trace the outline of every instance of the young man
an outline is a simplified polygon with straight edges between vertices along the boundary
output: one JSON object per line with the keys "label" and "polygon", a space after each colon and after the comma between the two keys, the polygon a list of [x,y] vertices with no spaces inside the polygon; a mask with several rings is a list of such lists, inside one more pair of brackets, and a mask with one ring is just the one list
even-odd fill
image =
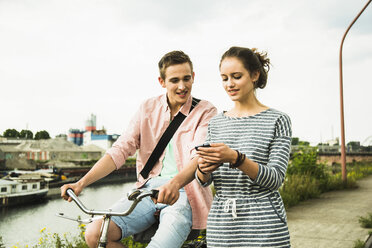
{"label": "young man", "polygon": [[[121,217],[113,217],[109,227],[108,240],[108,247],[124,247],[120,242],[121,238],[143,231],[156,222],[154,214],[157,210],[161,210],[159,228],[147,247],[168,247],[173,248],[180,247],[186,239],[192,227],[196,229],[205,229],[207,216],[211,205],[212,196],[209,188],[203,188],[195,181],[185,186],[176,182],[185,182],[190,180],[185,179],[173,180],[183,168],[195,171],[197,159],[193,147],[202,143],[205,139],[208,122],[217,112],[216,108],[208,101],[202,100],[190,111],[193,101],[191,91],[194,80],[194,75],[192,63],[189,57],[181,51],[174,51],[165,54],[159,62],[160,77],[158,79],[161,86],[166,89],[166,94],[151,98],[143,102],[130,123],[127,129],[106,153],[85,176],[75,183],[61,186],[61,196],[65,199],[71,201],[66,194],[66,188],[72,188],[77,195],[87,186],[121,167],[129,156],[133,155],[138,150],[136,167],[138,179],[134,187],[141,188],[159,188],[159,196],[157,202],[153,201],[150,197],[143,199],[129,216]],[[160,138],[172,120],[179,112],[186,116],[146,179],[140,174]],[[97,220],[87,226],[85,237],[87,243],[91,248],[96,246],[100,230],[101,220]],[[131,203],[124,197],[112,207],[112,211],[125,211]],[[165,202],[171,205],[160,203]]]}

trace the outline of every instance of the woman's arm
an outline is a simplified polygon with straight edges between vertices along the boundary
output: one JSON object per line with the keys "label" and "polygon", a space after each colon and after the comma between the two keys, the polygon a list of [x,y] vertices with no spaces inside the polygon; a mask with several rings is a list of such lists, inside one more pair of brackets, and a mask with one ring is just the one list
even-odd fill
{"label": "woman's arm", "polygon": [[[266,165],[262,165],[255,162],[248,158],[245,158],[237,168],[242,171],[252,179],[257,184],[270,189],[275,190],[279,188],[283,183],[290,155],[291,131],[291,125],[289,117],[285,115],[281,115],[276,122],[275,135],[270,145],[270,151],[268,161],[269,161]],[[238,153],[222,143],[216,143],[207,148],[200,148],[197,153],[200,158],[207,163],[211,164],[222,163],[227,163],[236,164],[238,157]],[[210,172],[207,167],[204,170],[204,166],[200,164],[201,169],[206,172]]]}
{"label": "woman's arm", "polygon": [[[228,146],[222,143],[212,143],[210,147],[201,147],[197,153],[200,157],[199,163],[199,167],[201,171],[207,173],[205,176],[199,170],[198,173],[199,179],[205,182],[209,180],[208,174],[211,173],[222,163],[226,163],[235,164],[238,159],[238,155],[237,151],[233,150]],[[259,165],[255,162],[247,158],[245,158],[242,162],[237,169],[240,169],[252,179],[254,180],[257,176],[258,170]]]}

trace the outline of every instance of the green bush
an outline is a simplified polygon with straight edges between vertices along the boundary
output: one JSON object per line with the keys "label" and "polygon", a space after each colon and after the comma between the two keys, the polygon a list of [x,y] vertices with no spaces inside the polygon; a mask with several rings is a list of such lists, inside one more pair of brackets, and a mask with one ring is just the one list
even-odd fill
{"label": "green bush", "polygon": [[338,174],[330,176],[328,179],[329,180],[325,182],[324,186],[324,190],[326,191],[339,190],[344,189],[345,186],[343,181],[342,178],[341,173],[338,173]]}
{"label": "green bush", "polygon": [[316,148],[306,147],[300,147],[298,151],[292,154],[291,160],[288,165],[287,174],[291,175],[296,174],[303,175],[307,175],[311,177],[314,177],[319,180],[327,180],[329,175],[326,165],[317,163],[318,156]]}
{"label": "green bush", "polygon": [[2,236],[0,236],[0,248],[5,248],[5,246],[3,242]]}
{"label": "green bush", "polygon": [[288,207],[293,206],[304,200],[318,197],[321,193],[333,190],[338,190],[348,188],[357,188],[357,180],[366,176],[372,174],[372,164],[367,162],[355,162],[347,165],[347,179],[346,184],[343,182],[341,174],[341,165],[332,165],[332,167],[317,163],[317,153],[315,148],[307,147],[299,147],[297,151],[292,156],[288,166],[286,178],[282,186],[279,190],[283,199],[285,206]]}
{"label": "green bush", "polygon": [[[58,233],[50,233],[46,232],[46,228],[44,228],[40,231],[41,235],[38,243],[32,248],[47,248],[51,247],[60,248],[88,248],[88,246],[85,242],[84,236],[86,227],[83,223],[78,226],[79,231],[79,235],[73,236],[69,233],[65,233],[62,238]],[[133,241],[132,237],[128,237],[124,239],[121,242],[129,248],[145,248],[148,244],[143,244]],[[1,244],[1,238],[0,240],[0,246]]]}
{"label": "green bush", "polygon": [[363,228],[372,228],[372,213],[368,213],[368,216],[366,217],[361,217],[359,218],[359,222]]}
{"label": "green bush", "polygon": [[147,247],[147,244],[144,244],[137,242],[136,243],[130,235],[129,237],[127,237],[122,240],[121,239],[121,243],[125,245],[126,247],[131,248],[143,248]]}
{"label": "green bush", "polygon": [[60,248],[88,248],[88,247],[84,240],[85,226],[86,225],[82,224],[78,226],[79,230],[79,234],[76,238],[76,236],[71,236],[71,234],[67,233],[64,234],[62,238],[58,233],[53,233],[46,232],[46,228],[44,228],[40,231],[41,235],[41,236],[37,245],[33,246],[33,248],[47,248],[51,247]]}
{"label": "green bush", "polygon": [[288,175],[283,185],[279,190],[285,206],[287,208],[295,205],[302,201],[312,198],[317,198],[320,194],[319,185],[318,181],[314,178],[307,175],[301,175],[296,174],[292,175]]}
{"label": "green bush", "polygon": [[351,163],[346,164],[347,178],[346,186],[342,180],[341,166],[340,164],[336,164],[332,165],[332,167],[333,175],[330,175],[325,185],[325,191],[337,190],[341,189],[350,188],[355,188],[357,187],[357,183],[356,181],[369,175],[372,175],[372,163],[370,162],[355,162]]}
{"label": "green bush", "polygon": [[365,246],[364,242],[358,239],[358,240],[355,241],[353,247],[354,248],[364,248]]}
{"label": "green bush", "polygon": [[372,174],[372,168],[371,163],[361,162],[354,162],[350,164],[347,164],[347,167],[348,177],[352,177],[357,180],[358,179],[360,179]]}

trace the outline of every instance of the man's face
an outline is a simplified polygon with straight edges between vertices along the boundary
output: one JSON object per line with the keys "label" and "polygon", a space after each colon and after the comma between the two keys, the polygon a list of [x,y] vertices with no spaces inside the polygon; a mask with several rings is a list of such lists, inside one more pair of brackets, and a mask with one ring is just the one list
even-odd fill
{"label": "man's face", "polygon": [[159,81],[163,88],[166,88],[167,92],[168,100],[171,109],[178,109],[186,102],[189,97],[191,93],[192,85],[194,81],[194,72],[192,72],[189,63],[180,64],[172,65],[166,68],[165,73],[165,81],[159,76]]}

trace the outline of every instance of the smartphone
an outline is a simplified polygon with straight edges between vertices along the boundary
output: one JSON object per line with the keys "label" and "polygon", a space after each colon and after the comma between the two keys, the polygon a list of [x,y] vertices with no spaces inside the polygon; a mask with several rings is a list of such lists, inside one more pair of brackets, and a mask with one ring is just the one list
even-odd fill
{"label": "smartphone", "polygon": [[197,150],[198,152],[198,148],[201,147],[210,147],[210,144],[206,143],[201,145],[195,146],[196,151]]}

